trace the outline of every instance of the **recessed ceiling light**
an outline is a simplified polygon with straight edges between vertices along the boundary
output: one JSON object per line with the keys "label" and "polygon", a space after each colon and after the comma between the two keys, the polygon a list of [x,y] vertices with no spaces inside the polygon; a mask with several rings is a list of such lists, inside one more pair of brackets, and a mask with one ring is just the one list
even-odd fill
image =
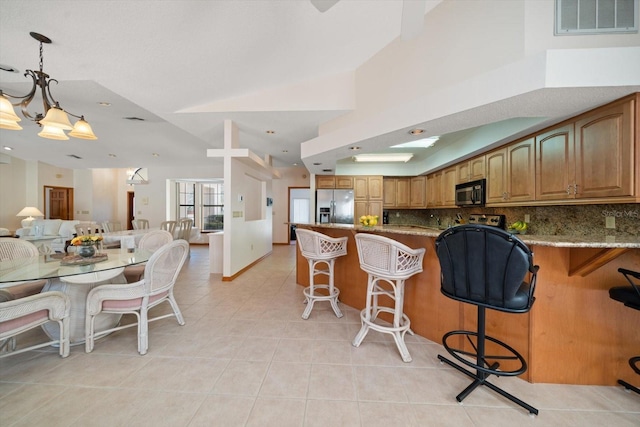
{"label": "recessed ceiling light", "polygon": [[117,157],[115,154],[111,153],[109,153],[108,156],[113,158]]}
{"label": "recessed ceiling light", "polygon": [[157,153],[152,153],[152,156],[157,157],[159,157],[159,154]]}
{"label": "recessed ceiling light", "polygon": [[288,153],[288,150],[282,150],[283,153]]}
{"label": "recessed ceiling light", "polygon": [[321,171],[326,172],[331,172],[334,170],[330,169],[324,169]]}
{"label": "recessed ceiling light", "polygon": [[313,165],[317,166],[322,164],[323,163],[315,162],[314,161]]}
{"label": "recessed ceiling light", "polygon": [[295,166],[299,165],[298,164],[297,162],[292,164]]}
{"label": "recessed ceiling light", "polygon": [[111,106],[111,103],[107,102],[98,102],[97,104],[101,106],[107,107]]}
{"label": "recessed ceiling light", "polygon": [[358,146],[352,146],[354,147],[350,147],[349,149],[355,151],[359,150],[362,148]]}
{"label": "recessed ceiling light", "polygon": [[13,148],[8,146],[4,146],[3,148],[4,150],[9,151],[13,150]]}
{"label": "recessed ceiling light", "polygon": [[369,154],[362,154],[353,156],[354,161],[359,162],[407,162],[413,157],[413,153],[379,153],[381,154],[374,153]]}
{"label": "recessed ceiling light", "polygon": [[413,130],[409,131],[409,134],[416,135],[418,135],[424,133],[424,130],[422,129],[417,128],[415,129],[411,129]]}
{"label": "recessed ceiling light", "polygon": [[14,73],[18,73],[18,71],[17,69],[13,67],[8,65],[4,65],[0,64],[0,70]]}
{"label": "recessed ceiling light", "polygon": [[273,130],[267,130],[266,133],[269,134],[275,134],[275,131]]}

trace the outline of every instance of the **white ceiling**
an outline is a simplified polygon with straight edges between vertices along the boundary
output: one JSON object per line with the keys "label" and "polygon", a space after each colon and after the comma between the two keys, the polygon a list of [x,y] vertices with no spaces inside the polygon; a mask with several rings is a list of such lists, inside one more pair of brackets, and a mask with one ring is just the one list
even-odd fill
{"label": "white ceiling", "polygon": [[[65,110],[86,116],[99,139],[95,141],[78,140],[54,141],[37,137],[38,125],[22,120],[23,131],[0,130],[0,145],[15,148],[8,154],[23,159],[38,160],[64,168],[113,168],[210,165],[214,160],[206,157],[206,148],[223,148],[223,121],[230,118],[238,124],[240,144],[261,156],[271,155],[276,168],[301,163],[299,144],[318,137],[318,125],[347,112],[344,108],[329,108],[323,100],[310,97],[303,107],[277,103],[252,104],[247,101],[292,85],[347,75],[401,35],[403,2],[399,0],[340,0],[326,12],[321,13],[307,0],[184,0],[166,1],[144,0],[114,1],[0,0],[0,66],[17,68],[21,73],[0,72],[0,88],[9,93],[24,94],[31,89],[23,70],[38,68],[38,42],[28,35],[31,30],[48,36],[54,43],[44,46],[44,71],[60,82],[50,90]],[[442,121],[457,124],[442,127],[453,135],[469,127],[468,117]],[[332,168],[339,159],[335,154],[327,155],[321,168]],[[588,107],[582,104],[557,109],[557,116]],[[430,0],[423,5],[425,12],[441,1]],[[611,99],[588,97],[588,103],[601,102]],[[31,112],[42,111],[35,100],[30,107]],[[531,98],[519,100],[521,106],[531,102]],[[108,102],[112,106],[102,107],[98,102]],[[561,105],[564,97],[558,96],[556,101]],[[126,117],[141,118],[145,121],[130,120]]]}

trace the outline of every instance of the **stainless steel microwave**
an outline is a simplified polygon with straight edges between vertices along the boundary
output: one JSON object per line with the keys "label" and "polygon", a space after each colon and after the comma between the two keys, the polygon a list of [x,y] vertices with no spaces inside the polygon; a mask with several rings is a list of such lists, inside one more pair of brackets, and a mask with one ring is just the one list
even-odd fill
{"label": "stainless steel microwave", "polygon": [[484,179],[478,180],[455,185],[455,201],[457,206],[485,206],[485,198],[486,180]]}

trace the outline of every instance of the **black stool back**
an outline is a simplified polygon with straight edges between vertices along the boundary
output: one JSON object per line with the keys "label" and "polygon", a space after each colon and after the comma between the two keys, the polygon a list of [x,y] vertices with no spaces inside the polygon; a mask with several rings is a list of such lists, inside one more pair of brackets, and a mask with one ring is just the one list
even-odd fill
{"label": "black stool back", "polygon": [[[436,252],[441,266],[441,292],[449,298],[478,306],[477,331],[458,330],[449,332],[443,336],[443,345],[450,355],[463,364],[473,368],[476,372],[470,371],[440,355],[437,357],[443,362],[472,378],[473,382],[455,398],[460,402],[479,386],[483,385],[526,409],[532,414],[538,415],[538,410],[486,380],[490,375],[503,376],[516,376],[525,372],[527,368],[526,362],[521,354],[505,343],[485,334],[486,309],[490,309],[513,313],[524,313],[530,310],[535,299],[534,293],[538,267],[533,264],[533,255],[527,246],[515,236],[499,228],[482,225],[462,225],[446,230],[436,240]],[[500,369],[499,360],[516,360],[520,362],[520,367],[513,370]],[[488,341],[510,354],[490,355],[486,354],[485,347]],[[459,335],[465,337],[472,352],[460,345]],[[449,345],[450,337],[455,344]],[[476,360],[470,360],[469,356],[474,356]]]}

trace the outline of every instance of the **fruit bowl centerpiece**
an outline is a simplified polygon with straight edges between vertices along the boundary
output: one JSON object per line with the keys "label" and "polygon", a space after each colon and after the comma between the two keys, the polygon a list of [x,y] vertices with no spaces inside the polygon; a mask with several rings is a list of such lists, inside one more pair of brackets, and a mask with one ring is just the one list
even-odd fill
{"label": "fruit bowl centerpiece", "polygon": [[364,215],[359,218],[360,223],[363,227],[368,228],[372,228],[376,225],[377,225],[378,220],[378,216],[376,215]]}
{"label": "fruit bowl centerpiece", "polygon": [[83,235],[75,237],[71,240],[71,245],[77,246],[77,254],[81,257],[86,258],[95,256],[96,251],[96,247],[103,238],[98,235]]}
{"label": "fruit bowl centerpiece", "polygon": [[509,226],[507,231],[513,234],[526,234],[528,228],[528,224],[525,222],[521,221],[517,221],[515,222]]}

